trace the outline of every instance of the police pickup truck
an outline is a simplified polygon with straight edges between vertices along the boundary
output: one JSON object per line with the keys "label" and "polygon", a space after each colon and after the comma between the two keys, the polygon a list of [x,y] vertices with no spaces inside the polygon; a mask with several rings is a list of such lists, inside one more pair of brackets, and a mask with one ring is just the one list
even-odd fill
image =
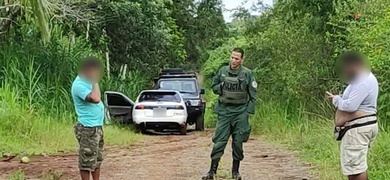
{"label": "police pickup truck", "polygon": [[205,89],[201,88],[198,81],[196,74],[193,72],[186,72],[181,68],[170,68],[168,69],[162,69],[158,77],[154,78],[154,89],[167,90],[174,90],[179,92],[186,103],[188,115],[187,124],[191,125],[195,124],[195,129],[199,131],[204,131],[204,118],[206,107],[206,102],[202,99],[202,95],[205,93]]}

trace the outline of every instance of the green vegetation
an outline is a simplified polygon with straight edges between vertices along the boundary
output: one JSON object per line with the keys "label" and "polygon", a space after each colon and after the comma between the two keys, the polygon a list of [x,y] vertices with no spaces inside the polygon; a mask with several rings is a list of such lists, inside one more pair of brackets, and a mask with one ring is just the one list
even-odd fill
{"label": "green vegetation", "polygon": [[[292,1],[279,0],[270,8],[261,8],[262,15],[257,17],[251,15],[242,10],[236,14],[236,20],[229,25],[236,33],[226,43],[211,52],[203,68],[204,82],[206,86],[210,86],[210,78],[222,64],[227,61],[231,49],[236,46],[242,46],[247,50],[244,64],[255,72],[259,87],[259,98],[257,112],[251,119],[255,134],[263,137],[271,143],[286,145],[287,148],[298,151],[303,159],[315,166],[321,179],[344,179],[340,169],[339,158],[339,147],[333,136],[333,123],[334,109],[325,97],[325,91],[339,93],[346,87],[338,79],[334,71],[336,58],[340,53],[346,50],[359,50],[364,52],[369,58],[372,68],[380,83],[379,113],[380,121],[380,133],[369,154],[369,173],[371,179],[390,179],[388,148],[389,150],[390,129],[387,123],[390,114],[388,113],[389,89],[390,85],[387,80],[389,76],[387,69],[390,65],[388,52],[384,50],[389,46],[385,34],[388,34],[390,2],[383,0],[376,0],[368,2],[356,0],[346,2],[321,0],[312,2],[302,0]],[[207,97],[209,103],[206,126],[212,127],[216,124],[215,115],[210,113],[216,96],[209,89]]]}
{"label": "green vegetation", "polygon": [[[76,151],[76,140],[73,133],[73,128],[76,118],[70,92],[71,84],[77,74],[78,63],[84,56],[97,56],[105,65],[105,75],[100,85],[102,92],[109,90],[121,92],[134,99],[142,89],[152,87],[152,77],[156,75],[160,68],[182,66],[189,64],[192,69],[197,69],[205,58],[204,49],[211,49],[219,45],[214,39],[222,38],[228,31],[223,19],[220,1],[179,1],[161,0],[143,1],[139,0],[129,1],[94,1],[75,0],[67,1],[50,0],[22,1],[0,1],[0,129],[0,153],[28,154],[53,153],[60,151]],[[106,144],[126,145],[137,141],[141,136],[134,133],[130,128],[111,125],[105,128]],[[200,25],[209,24],[212,29],[199,29]]]}
{"label": "green vegetation", "polygon": [[[368,2],[360,0],[341,1],[335,0],[319,0],[315,1],[299,0],[291,1],[277,0],[271,8],[258,5],[257,10],[261,12],[262,16],[252,16],[244,8],[239,8],[232,23],[224,24],[220,0],[181,0],[120,1],[74,0],[64,2],[55,0],[18,1],[14,0],[7,3],[24,6],[6,6],[5,1],[0,2],[0,152],[36,154],[76,150],[76,143],[72,128],[76,119],[70,94],[71,82],[76,75],[78,62],[83,56],[92,55],[99,57],[105,64],[105,76],[101,83],[102,91],[109,90],[119,91],[134,99],[142,89],[151,87],[152,78],[160,68],[181,66],[189,69],[202,71],[208,105],[206,118],[208,127],[213,127],[217,121],[212,111],[216,97],[209,88],[211,78],[220,66],[228,61],[230,50],[239,45],[246,50],[245,66],[254,70],[259,86],[259,99],[257,113],[250,118],[255,133],[276,144],[285,144],[288,148],[301,152],[302,158],[316,166],[322,179],[342,179],[339,166],[338,144],[333,138],[332,126],[333,108],[325,98],[325,91],[340,93],[345,86],[337,80],[334,70],[336,56],[346,50],[360,50],[367,54],[373,69],[380,83],[379,113],[380,119],[380,134],[371,151],[369,159],[370,175],[372,179],[389,179],[390,173],[388,169],[390,130],[387,120],[390,116],[389,95],[390,91],[389,74],[390,60],[388,36],[390,23],[390,0],[375,0]],[[135,142],[140,137],[128,127],[106,126],[106,143],[123,145]],[[16,173],[14,178],[21,178],[21,174]]]}
{"label": "green vegetation", "polygon": [[[286,106],[297,108],[296,113],[289,113],[285,104],[278,104],[266,102],[260,102],[259,112],[252,118],[251,122],[257,134],[263,137],[268,141],[277,145],[282,144],[286,145],[288,149],[300,152],[302,159],[310,163],[317,168],[317,172],[321,179],[345,179],[341,173],[339,162],[339,146],[337,141],[333,140],[332,121],[328,118],[312,116],[305,107],[292,104]],[[369,173],[372,179],[386,179],[389,177],[388,160],[389,156],[387,152],[389,147],[388,142],[390,139],[390,134],[383,130],[383,124],[381,123],[382,128],[380,134],[373,146],[369,155]]]}

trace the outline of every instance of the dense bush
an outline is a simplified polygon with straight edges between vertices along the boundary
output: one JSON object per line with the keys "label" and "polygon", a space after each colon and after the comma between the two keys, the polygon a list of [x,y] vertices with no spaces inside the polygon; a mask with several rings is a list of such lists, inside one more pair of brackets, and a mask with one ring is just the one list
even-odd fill
{"label": "dense bush", "polygon": [[[363,1],[358,0],[346,1],[291,1],[277,0],[272,8],[264,10],[260,16],[245,18],[244,22],[234,22],[229,25],[238,35],[210,53],[209,57],[203,67],[205,77],[212,76],[218,69],[220,64],[229,62],[227,58],[232,48],[236,46],[242,46],[246,51],[246,56],[244,64],[253,70],[259,85],[258,92],[258,106],[256,115],[250,119],[255,133],[263,135],[272,142],[285,143],[295,150],[299,150],[305,160],[318,164],[320,179],[344,179],[340,172],[338,143],[332,138],[332,121],[334,114],[334,108],[325,98],[325,91],[340,93],[347,86],[338,79],[335,69],[337,56],[341,53],[348,50],[359,50],[366,54],[371,64],[372,70],[377,77],[380,84],[379,111],[381,132],[369,153],[369,170],[370,178],[377,179],[389,179],[389,174],[387,169],[388,164],[386,151],[389,147],[387,142],[390,137],[388,130],[387,120],[389,116],[389,75],[388,71],[390,63],[388,59],[390,54],[386,50],[389,45],[388,41],[390,17],[389,10],[390,2],[385,0]],[[215,114],[207,114],[208,125],[212,127],[215,123]],[[212,108],[215,97],[210,90],[208,97],[209,108]],[[206,81],[206,86],[211,84]]]}
{"label": "dense bush", "polygon": [[[376,0],[369,3],[358,3],[349,5],[340,3],[337,10],[339,12],[338,16],[332,16],[331,20],[329,23],[334,26],[345,30],[332,34],[328,34],[330,40],[339,39],[345,40],[341,43],[340,40],[333,44],[336,53],[338,52],[350,49],[358,50],[364,52],[367,56],[370,62],[372,70],[376,76],[380,84],[380,94],[378,103],[380,116],[383,124],[387,126],[387,120],[390,116],[389,111],[390,111],[390,107],[388,103],[390,99],[390,84],[388,80],[390,77],[388,70],[390,66],[390,60],[389,62],[390,53],[386,49],[390,47],[388,40],[390,21],[390,2],[385,0]],[[329,44],[334,42],[330,41]]]}
{"label": "dense bush", "polygon": [[[380,117],[386,120],[389,116],[385,114],[388,110],[387,102],[389,97],[388,93],[390,84],[387,83],[388,75],[387,69],[390,63],[386,49],[388,44],[386,37],[390,31],[386,28],[389,24],[388,1],[378,0],[369,3],[356,0],[348,3],[336,1],[307,3],[303,1],[290,2],[286,1],[277,1],[272,8],[265,11],[261,16],[247,19],[244,25],[239,24],[241,37],[236,38],[241,40],[232,46],[243,46],[246,50],[246,56],[244,64],[254,70],[261,91],[263,95],[258,97],[281,101],[290,101],[303,102],[312,107],[309,111],[328,116],[329,111],[324,111],[323,100],[325,96],[325,91],[330,91],[336,93],[341,93],[345,86],[338,78],[335,72],[335,65],[338,54],[347,50],[359,50],[365,53],[371,63],[373,71],[380,82],[381,94],[379,101]],[[204,65],[204,69],[207,73],[216,71],[221,60],[214,56],[228,56],[226,49],[216,49]],[[221,47],[229,46],[234,43],[228,42]],[[312,7],[318,5],[319,12]],[[241,41],[246,41],[242,45]]]}
{"label": "dense bush", "polygon": [[[348,50],[359,50],[364,52],[371,62],[372,68],[380,83],[379,112],[382,130],[377,144],[373,149],[370,161],[374,178],[385,179],[389,177],[386,158],[387,142],[390,137],[386,121],[390,116],[389,112],[390,89],[388,69],[390,65],[387,39],[390,32],[390,1],[384,0],[363,1],[359,0],[340,1],[336,0],[299,0],[293,1],[277,0],[272,8],[261,8],[262,14],[258,17],[249,15],[247,11],[235,13],[238,18],[227,26],[223,21],[221,0],[193,1],[189,0],[115,1],[88,1],[74,0],[63,2],[53,1],[45,7],[38,1],[22,1],[23,8],[27,11],[20,11],[20,6],[10,6],[7,11],[0,11],[0,137],[0,147],[3,152],[21,152],[26,149],[29,153],[49,152],[74,148],[75,143],[71,129],[75,119],[70,93],[70,85],[77,72],[77,64],[83,56],[92,55],[99,57],[105,64],[105,75],[101,83],[101,91],[110,90],[119,91],[134,99],[142,89],[151,87],[151,78],[163,67],[176,67],[180,66],[190,69],[196,69],[201,66],[205,86],[209,87],[212,77],[221,66],[228,63],[230,50],[238,46],[246,49],[244,65],[253,70],[259,85],[259,101],[256,115],[250,119],[255,133],[270,136],[273,141],[291,144],[293,149],[303,151],[304,157],[311,161],[319,164],[324,171],[321,175],[328,179],[340,179],[340,173],[330,173],[337,170],[337,144],[331,139],[331,125],[334,108],[324,99],[326,90],[339,94],[345,86],[337,77],[334,71],[336,57],[342,52]],[[134,134],[127,130],[121,131],[115,128],[106,130],[108,142],[127,144],[133,141]],[[208,104],[206,119],[208,127],[213,127],[217,121],[212,111],[217,96],[208,88],[206,94]],[[18,1],[8,1],[8,3],[18,3]],[[0,7],[5,5],[2,1]]]}
{"label": "dense bush", "polygon": [[[100,83],[101,92],[108,90],[121,92],[133,99],[137,97],[140,91],[152,87],[152,77],[156,75],[160,68],[179,67],[187,64],[188,69],[196,69],[198,64],[202,62],[202,58],[207,57],[207,53],[199,50],[217,46],[213,38],[223,38],[226,28],[223,19],[220,1],[182,1],[174,2],[170,0],[135,1],[96,1],[83,1],[79,0],[63,1],[50,0],[47,4],[41,0],[35,1],[0,1],[0,79],[0,136],[0,152],[20,152],[26,149],[29,153],[46,152],[51,152],[63,149],[73,149],[75,143],[71,128],[76,119],[70,92],[72,82],[77,75],[77,68],[80,60],[86,56],[95,56],[102,60],[105,67],[104,77]],[[111,143],[127,143],[135,137],[127,130],[119,131],[114,128],[109,128],[107,137]],[[200,24],[208,24],[214,29],[198,29]],[[124,138],[110,139],[115,136]],[[187,11],[189,7],[192,12]]]}

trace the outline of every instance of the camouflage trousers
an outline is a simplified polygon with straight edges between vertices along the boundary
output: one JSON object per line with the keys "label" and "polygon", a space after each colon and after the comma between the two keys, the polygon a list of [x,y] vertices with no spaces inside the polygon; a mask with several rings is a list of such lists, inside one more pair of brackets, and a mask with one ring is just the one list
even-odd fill
{"label": "camouflage trousers", "polygon": [[78,154],[78,159],[79,169],[81,170],[92,171],[92,173],[95,169],[100,168],[101,164],[103,160],[103,148],[104,144],[103,131],[102,127],[86,127],[79,123],[75,123],[77,124],[74,127],[74,132],[79,145]]}

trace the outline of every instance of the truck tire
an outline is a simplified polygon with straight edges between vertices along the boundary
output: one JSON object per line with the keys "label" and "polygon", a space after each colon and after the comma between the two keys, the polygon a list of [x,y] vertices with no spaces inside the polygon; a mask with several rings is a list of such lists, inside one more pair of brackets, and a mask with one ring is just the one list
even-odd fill
{"label": "truck tire", "polygon": [[202,115],[204,114],[200,115],[196,118],[196,122],[195,129],[198,131],[204,131],[204,115]]}
{"label": "truck tire", "polygon": [[186,135],[187,133],[187,124],[184,125],[179,127],[179,131],[180,135]]}

